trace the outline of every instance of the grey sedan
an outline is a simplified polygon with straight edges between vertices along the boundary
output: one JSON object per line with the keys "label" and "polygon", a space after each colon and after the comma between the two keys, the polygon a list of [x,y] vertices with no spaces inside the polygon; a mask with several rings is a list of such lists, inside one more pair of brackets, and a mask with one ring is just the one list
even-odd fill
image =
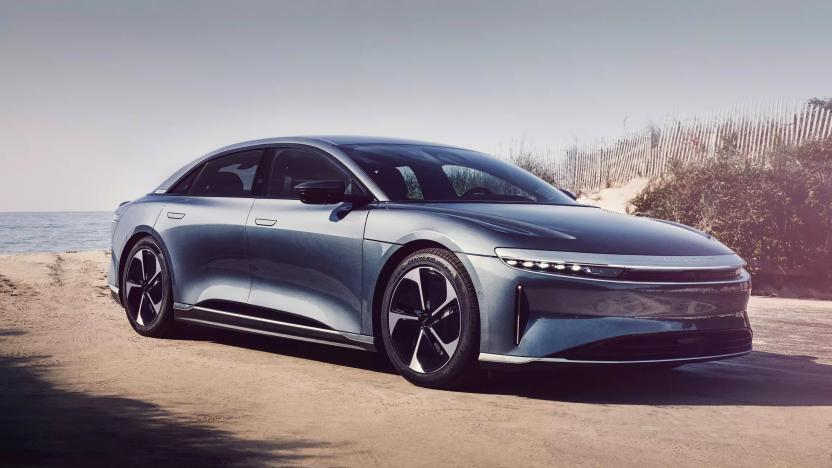
{"label": "grey sedan", "polygon": [[752,334],[746,312],[751,283],[743,260],[707,233],[674,223],[613,213],[575,202],[573,196],[506,162],[474,151],[444,145],[393,139],[339,136],[265,139],[227,146],[189,163],[146,196],[120,206],[114,215],[109,285],[133,328],[142,335],[156,337],[174,334],[186,323],[385,353],[395,370],[416,384],[443,389],[469,382],[483,366],[512,369],[559,365],[668,366],[740,356],[750,351]]}

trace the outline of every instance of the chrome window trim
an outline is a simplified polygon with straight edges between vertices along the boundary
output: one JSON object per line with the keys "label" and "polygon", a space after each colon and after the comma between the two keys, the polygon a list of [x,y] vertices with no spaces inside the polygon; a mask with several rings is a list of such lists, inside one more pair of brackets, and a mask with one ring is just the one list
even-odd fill
{"label": "chrome window trim", "polygon": [[538,362],[549,363],[598,364],[641,364],[666,363],[690,361],[714,360],[726,358],[736,357],[749,354],[752,350],[736,353],[684,358],[679,358],[655,360],[621,361],[601,361],[571,360],[563,358],[550,358],[538,357],[518,356],[484,353],[479,353],[478,360],[482,362],[488,362],[519,365]]}

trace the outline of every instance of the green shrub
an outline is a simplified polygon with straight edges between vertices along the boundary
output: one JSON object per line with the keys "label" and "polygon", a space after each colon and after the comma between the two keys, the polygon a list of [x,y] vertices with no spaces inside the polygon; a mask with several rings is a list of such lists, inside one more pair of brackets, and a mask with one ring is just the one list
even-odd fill
{"label": "green shrub", "polygon": [[800,276],[819,275],[832,279],[832,138],[792,148],[783,148],[766,156],[766,165],[752,164],[744,157],[737,155],[723,155],[702,164],[673,163],[665,176],[651,182],[647,188],[631,201],[635,214],[680,222],[697,228],[713,235],[748,261],[752,271]]}

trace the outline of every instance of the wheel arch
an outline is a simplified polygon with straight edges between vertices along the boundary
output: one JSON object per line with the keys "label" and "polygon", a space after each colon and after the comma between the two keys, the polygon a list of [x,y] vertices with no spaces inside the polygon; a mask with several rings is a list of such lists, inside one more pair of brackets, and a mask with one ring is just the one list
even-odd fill
{"label": "wheel arch", "polygon": [[376,344],[376,348],[380,350],[384,348],[380,344],[381,335],[380,320],[383,296],[393,270],[398,266],[401,261],[409,255],[417,251],[427,248],[439,248],[450,250],[448,247],[434,240],[422,239],[418,239],[403,244],[395,250],[385,262],[378,275],[375,283],[372,297],[371,312],[372,333]]}
{"label": "wheel arch", "polygon": [[479,296],[480,287],[478,278],[469,261],[455,249],[438,240],[422,238],[408,241],[396,249],[385,262],[378,275],[373,290],[371,308],[371,317],[372,331],[377,350],[384,349],[380,344],[381,334],[380,321],[383,296],[392,273],[404,258],[417,251],[428,248],[439,248],[449,251],[458,257],[463,265],[475,288],[475,295],[482,321],[482,300]]}
{"label": "wheel arch", "polygon": [[[117,276],[119,287],[119,300],[123,302],[121,281],[126,263],[124,260],[126,256],[135,245],[144,238],[152,238],[161,247],[162,252],[166,259],[170,259],[171,257],[164,242],[157,232],[148,226],[139,226],[131,236],[129,237],[120,253],[118,263]],[[168,261],[168,272],[172,285],[175,284],[175,275],[173,266]]]}

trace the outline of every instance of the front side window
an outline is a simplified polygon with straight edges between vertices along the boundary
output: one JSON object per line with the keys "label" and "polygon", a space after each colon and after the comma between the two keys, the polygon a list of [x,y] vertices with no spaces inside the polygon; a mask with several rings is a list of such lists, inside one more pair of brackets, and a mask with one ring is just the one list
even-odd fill
{"label": "front side window", "polygon": [[191,191],[191,195],[202,196],[233,197],[246,197],[251,196],[253,188],[255,176],[263,151],[258,149],[229,154],[209,161],[199,175]]}
{"label": "front side window", "polygon": [[325,156],[315,151],[295,148],[278,149],[272,164],[265,195],[269,198],[298,199],[297,195],[293,192],[294,187],[301,183],[313,181],[328,181],[335,180],[343,182],[347,193],[352,193],[351,177],[335,163]]}
{"label": "front side window", "polygon": [[404,144],[353,144],[339,147],[365,171],[392,201],[459,202],[541,203],[549,204],[573,205],[577,203],[548,183],[509,163],[469,150],[435,146]]}

